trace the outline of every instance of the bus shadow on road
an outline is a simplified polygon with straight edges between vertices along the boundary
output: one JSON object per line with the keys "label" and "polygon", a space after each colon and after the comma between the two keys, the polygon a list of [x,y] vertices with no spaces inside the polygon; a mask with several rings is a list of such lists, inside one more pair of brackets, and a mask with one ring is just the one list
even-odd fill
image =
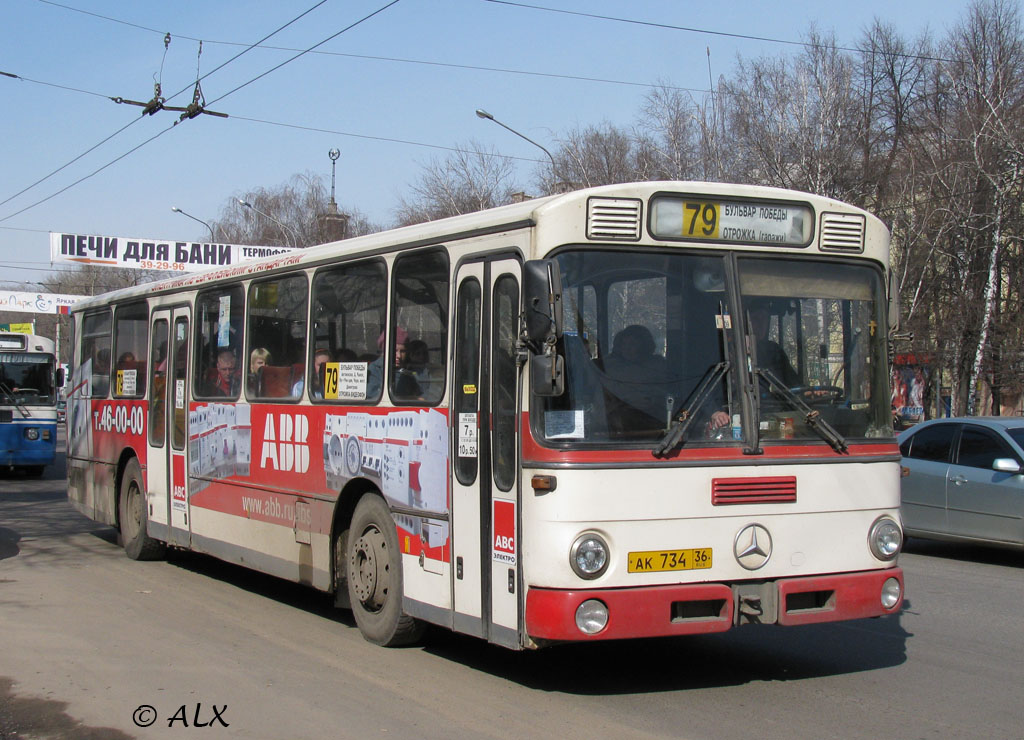
{"label": "bus shadow on road", "polygon": [[608,695],[681,691],[740,685],[760,681],[792,681],[890,668],[906,662],[906,640],[910,637],[897,616],[801,627],[747,626],[716,635],[648,639],[554,646],[534,652],[511,652],[468,637],[430,630],[423,650],[470,667],[509,679],[536,690],[584,695]]}
{"label": "bus shadow on road", "polygon": [[306,585],[278,578],[274,576],[221,560],[205,554],[179,550],[168,550],[167,562],[197,575],[221,581],[264,598],[271,599],[281,604],[308,612],[354,628],[355,622],[350,611],[333,607],[333,596]]}
{"label": "bus shadow on road", "polygon": [[[788,628],[766,625],[745,626],[715,635],[555,645],[536,651],[513,651],[483,642],[479,639],[431,626],[419,643],[409,648],[542,691],[584,695],[610,695],[692,690],[745,684],[760,681],[793,681],[896,667],[906,661],[906,642],[912,636],[902,625],[898,616]],[[197,553],[171,551],[168,561],[199,576],[217,579],[283,605],[311,613],[357,631],[351,611],[334,608],[332,595]],[[910,599],[904,601],[904,610],[911,610]]]}

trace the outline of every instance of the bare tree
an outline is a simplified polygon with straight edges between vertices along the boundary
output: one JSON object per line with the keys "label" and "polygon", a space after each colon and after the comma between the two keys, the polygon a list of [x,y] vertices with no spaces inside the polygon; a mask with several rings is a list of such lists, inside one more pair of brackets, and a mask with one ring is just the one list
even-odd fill
{"label": "bare tree", "polygon": [[567,185],[574,188],[581,188],[618,183],[649,180],[656,170],[654,146],[651,140],[604,122],[600,125],[571,130],[558,139],[558,146],[553,154],[554,165],[553,170],[541,171],[539,185],[544,192],[556,192]]}
{"label": "bare tree", "polygon": [[721,97],[732,147],[740,153],[735,174],[739,179],[849,199],[861,177],[855,154],[860,136],[856,96],[853,89],[853,68],[851,59],[836,48],[834,37],[825,37],[811,30],[804,51],[792,60],[784,58],[739,61],[735,80],[720,83]]}
{"label": "bare tree", "polygon": [[[323,180],[318,174],[308,173],[294,175],[287,183],[271,188],[257,187],[232,196],[222,209],[220,218],[210,223],[218,241],[237,244],[294,246],[303,247],[324,243],[335,238],[322,216],[330,211],[329,205],[330,197]],[[381,230],[375,225],[355,209],[347,208],[347,236],[352,237]],[[239,204],[239,200],[251,203],[253,209]]]}
{"label": "bare tree", "polygon": [[966,413],[973,414],[977,406],[977,388],[997,309],[997,291],[1001,282],[1000,259],[1004,244],[1007,212],[1014,202],[1019,216],[1019,196],[1024,165],[1024,135],[1021,130],[1024,107],[1024,53],[1018,7],[1002,0],[989,0],[975,4],[969,9],[967,20],[952,33],[951,48],[956,62],[947,69],[952,83],[949,89],[962,113],[960,139],[967,155],[964,163],[972,172],[976,185],[976,199],[985,202],[984,214],[974,224],[972,266],[979,277],[972,281],[979,293],[980,316],[970,331],[976,338],[971,347],[965,342],[964,351],[974,352],[966,387],[967,394]]}
{"label": "bare tree", "polygon": [[444,159],[431,159],[423,168],[417,180],[409,187],[413,194],[410,198],[401,198],[395,214],[399,225],[408,225],[483,210],[512,202],[514,191],[514,166],[508,158],[498,154],[493,148],[486,150],[477,142],[472,140],[456,147],[456,151]]}

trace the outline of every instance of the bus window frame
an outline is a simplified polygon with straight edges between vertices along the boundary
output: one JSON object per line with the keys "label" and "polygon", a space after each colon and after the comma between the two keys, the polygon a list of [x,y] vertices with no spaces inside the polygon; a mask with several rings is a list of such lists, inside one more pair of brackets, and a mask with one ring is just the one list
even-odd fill
{"label": "bus window frame", "polygon": [[[137,400],[146,397],[148,368],[141,374],[137,372],[136,377],[136,393],[132,395],[116,393],[116,376],[118,369],[118,359],[122,353],[119,341],[118,325],[121,315],[133,309],[141,309],[142,321],[145,328],[143,336],[144,352],[149,353],[149,334],[151,314],[147,300],[141,300],[122,303],[115,306],[111,327],[112,347],[111,357],[112,361],[111,373],[112,379],[110,394],[112,398],[120,400]],[[140,362],[145,363],[150,362],[148,356],[141,361],[138,352],[132,352],[135,357],[136,371]]]}
{"label": "bus window frame", "polygon": [[[87,312],[82,315],[82,324],[81,345],[75,345],[78,352],[74,353],[79,355],[79,367],[83,366],[85,362],[83,355],[86,346],[86,342],[105,335],[107,340],[107,351],[109,356],[112,348],[113,306],[107,306],[96,310]],[[90,398],[99,399],[105,399],[110,397],[111,375],[113,364],[112,358],[106,374],[106,392],[101,395],[96,395],[93,378],[103,375],[98,373],[91,362],[90,366],[90,373],[92,377],[89,384]],[[105,315],[107,322],[107,328],[105,333],[94,332],[90,333],[85,330],[86,323],[91,319]],[[94,359],[95,351],[95,345],[90,343],[90,362]]]}
{"label": "bus window frame", "polygon": [[[304,270],[296,270],[268,276],[250,281],[245,291],[244,334],[246,339],[243,344],[244,352],[237,356],[237,361],[240,365],[242,377],[240,391],[250,403],[299,403],[306,394],[306,386],[308,382],[304,380],[303,389],[298,395],[293,395],[291,391],[296,381],[291,380],[287,396],[273,396],[257,395],[254,390],[250,394],[249,383],[249,370],[251,362],[251,354],[255,348],[249,346],[253,334],[251,325],[253,318],[251,310],[253,291],[264,285],[283,282],[297,278],[304,280],[305,294],[305,309],[303,313],[303,338],[304,348],[299,358],[307,358],[310,336],[311,282],[308,272]],[[308,366],[304,362],[303,379],[308,375]],[[279,367],[290,367],[296,363],[288,363]]]}
{"label": "bus window frame", "polygon": [[[453,275],[450,255],[447,247],[441,243],[429,247],[400,253],[395,259],[391,267],[387,327],[388,332],[387,351],[384,364],[387,371],[385,379],[389,398],[395,407],[436,407],[442,404],[447,395],[446,386],[448,375],[448,345],[451,329],[449,325],[452,302],[452,289]],[[431,381],[437,383],[441,389],[441,394],[434,400],[419,398],[406,398],[396,396],[394,387],[398,369],[395,361],[397,336],[398,294],[396,283],[400,276],[399,266],[402,262],[423,257],[432,253],[442,255],[446,267],[447,277],[446,304],[438,315],[444,323],[443,329],[441,377]]]}
{"label": "bus window frame", "polygon": [[[385,293],[381,306],[382,316],[380,331],[387,336],[389,324],[391,267],[385,258],[377,256],[369,256],[344,261],[321,267],[314,271],[310,283],[307,328],[308,333],[306,384],[312,384],[311,372],[317,351],[324,348],[318,344],[319,339],[315,332],[316,319],[313,315],[317,294],[318,282],[327,275],[366,265],[376,265],[382,267],[382,282]],[[331,406],[346,405],[378,405],[383,397],[384,387],[382,366],[381,384],[375,395],[364,399],[316,398],[305,392],[311,403]],[[376,360],[367,362],[367,389],[369,385],[369,367],[378,360],[384,363],[383,354],[385,350],[381,349]],[[328,345],[327,350],[332,353],[330,362],[337,362],[334,358],[338,349],[333,349]]]}
{"label": "bus window frame", "polygon": [[192,307],[192,321],[194,325],[191,332],[193,340],[191,349],[192,375],[191,383],[193,399],[208,402],[234,403],[240,400],[245,379],[239,379],[237,392],[231,396],[208,395],[203,392],[208,369],[216,369],[216,357],[221,348],[213,351],[213,364],[210,368],[198,366],[203,361],[202,342],[205,338],[202,334],[203,329],[201,303],[204,297],[213,294],[224,295],[236,290],[241,292],[241,335],[226,347],[234,350],[236,359],[236,373],[245,373],[239,346],[245,347],[246,306],[246,285],[240,281],[221,284],[215,284],[196,293]]}

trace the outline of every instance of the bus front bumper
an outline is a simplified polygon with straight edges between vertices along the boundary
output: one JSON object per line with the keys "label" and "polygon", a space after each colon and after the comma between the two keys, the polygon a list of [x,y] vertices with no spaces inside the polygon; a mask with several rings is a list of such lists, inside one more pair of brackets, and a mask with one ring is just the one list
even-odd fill
{"label": "bus front bumper", "polygon": [[[611,589],[571,590],[530,588],[526,602],[526,632],[534,640],[557,641],[601,640],[699,634],[727,631],[735,625],[756,623],[788,626],[876,617],[899,613],[903,600],[903,570],[895,567],[881,570],[780,579],[768,582],[688,584]],[[588,635],[577,626],[576,614],[581,605],[594,599],[605,606],[608,623],[598,632]],[[896,592],[895,603],[888,607],[882,604],[886,591],[890,602]],[[890,579],[899,584],[897,591]]]}

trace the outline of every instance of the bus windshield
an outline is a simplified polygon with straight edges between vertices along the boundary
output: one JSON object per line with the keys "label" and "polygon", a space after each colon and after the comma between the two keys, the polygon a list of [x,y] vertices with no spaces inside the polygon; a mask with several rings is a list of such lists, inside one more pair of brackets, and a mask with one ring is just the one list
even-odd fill
{"label": "bus windshield", "polygon": [[[569,249],[556,255],[563,281],[564,331],[560,346],[566,363],[565,394],[538,400],[533,420],[536,432],[551,444],[656,447],[681,416],[689,420],[685,444],[744,444],[755,428],[760,440],[821,440],[820,431],[805,424],[807,405],[845,438],[891,436],[886,385],[881,279],[877,269],[831,261],[753,258],[722,254]],[[744,383],[757,386],[744,414]],[[771,376],[792,393],[785,394],[766,380]],[[739,284],[739,297],[728,287]]]}
{"label": "bus windshield", "polygon": [[55,361],[53,355],[0,352],[0,404],[29,405],[54,405],[56,400],[53,382]]}
{"label": "bus windshield", "polygon": [[[739,258],[741,301],[747,328],[746,342],[757,386],[760,410],[759,427],[761,439],[814,439],[817,433],[805,423],[800,402],[819,412],[820,417],[844,437],[877,437],[893,435],[887,384],[886,333],[882,310],[883,297],[881,274],[868,266],[828,262]],[[783,384],[789,393],[771,387],[774,381]]]}

